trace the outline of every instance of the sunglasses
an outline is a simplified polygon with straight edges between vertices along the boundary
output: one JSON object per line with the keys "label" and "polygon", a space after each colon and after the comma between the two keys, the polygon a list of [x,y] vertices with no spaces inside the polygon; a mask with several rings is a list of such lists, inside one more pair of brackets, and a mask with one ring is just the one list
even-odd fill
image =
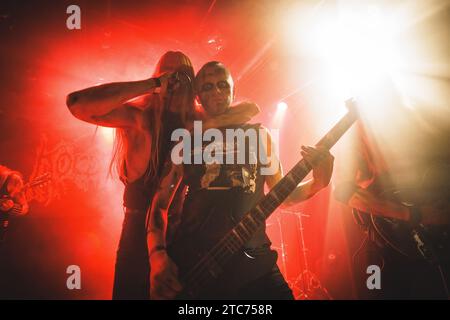
{"label": "sunglasses", "polygon": [[230,86],[228,82],[223,80],[221,81],[220,81],[215,84],[208,82],[209,83],[204,83],[201,87],[201,92],[207,92],[213,90],[215,86],[216,87],[220,90],[230,89]]}

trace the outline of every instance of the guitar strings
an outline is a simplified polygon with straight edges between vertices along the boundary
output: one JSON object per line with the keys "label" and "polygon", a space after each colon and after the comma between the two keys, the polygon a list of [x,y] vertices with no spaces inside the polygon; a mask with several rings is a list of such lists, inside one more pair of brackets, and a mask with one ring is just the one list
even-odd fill
{"label": "guitar strings", "polygon": [[[268,214],[263,212],[265,221],[268,217],[278,206],[283,201],[284,201],[295,188],[304,178],[312,168],[304,159],[301,159],[288,173],[282,180],[283,181],[275,186],[273,190],[266,195],[261,201],[266,201],[270,205]],[[246,216],[215,246],[204,256],[198,262],[186,275],[186,282],[192,285],[194,281],[197,285],[211,276],[204,271],[210,271],[207,264],[211,265],[214,262],[220,266],[220,260],[224,259],[227,254],[233,254],[226,246],[226,242],[230,239],[229,245],[235,245],[231,242],[233,238],[232,233],[234,230],[239,237],[240,235],[237,227],[243,223],[247,216]],[[237,242],[236,252],[242,248],[245,243],[239,239],[234,238]],[[290,175],[294,176],[295,180],[301,180],[293,186],[284,186],[293,182],[288,179]],[[345,126],[342,122],[340,126],[341,131]],[[248,237],[251,237],[255,231],[251,231]],[[281,194],[282,201],[280,201],[277,196]],[[324,138],[330,137],[330,134]],[[284,192],[282,188],[286,188]],[[339,127],[337,124],[335,128]],[[340,135],[334,135],[335,137]],[[297,171],[301,171],[298,174]]]}
{"label": "guitar strings", "polygon": [[[236,245],[236,252],[240,250],[244,246],[245,242],[243,243],[239,240],[233,237],[229,237],[232,231],[229,232],[219,243],[210,250],[211,253],[207,254],[187,273],[185,282],[192,286],[194,285],[193,282],[197,285],[204,281],[208,279],[211,275],[208,271],[211,264],[215,262],[220,265],[219,261],[225,258],[227,254],[235,254],[229,251],[224,245],[223,247],[223,242],[229,241],[226,239],[236,240],[238,243],[231,243],[231,245]],[[269,212],[272,213],[274,209],[278,206],[279,202],[269,196],[270,192],[267,198],[262,198],[269,202]],[[265,217],[263,221],[269,216],[267,214],[263,213]],[[262,225],[262,221],[259,225],[255,226],[258,228]],[[246,219],[244,217],[238,225]],[[235,228],[231,229],[235,231]]]}
{"label": "guitar strings", "polygon": [[[232,241],[234,240],[238,243],[228,243],[233,246],[236,245],[236,252],[240,250],[244,245],[246,243],[231,236],[234,229],[239,236],[239,232],[237,230],[237,226],[244,222],[247,216],[246,216],[225,237],[204,256],[199,261],[186,275],[186,283],[193,287],[193,282],[197,284],[197,285],[206,280],[210,277],[209,268],[214,262],[220,265],[219,261],[225,258],[227,254],[235,254],[225,247],[228,240]],[[261,201],[268,201],[269,215],[263,212],[264,220],[277,208],[280,203],[277,196],[273,197],[273,193],[281,193],[282,198],[286,198],[295,188],[299,182],[294,185],[284,186],[293,182],[287,179],[288,175],[293,175],[296,180],[302,180],[310,170],[309,166],[305,162],[303,158],[291,169],[281,182],[274,187],[273,191],[268,193]],[[256,230],[252,232],[252,234],[247,237],[251,237],[254,233],[262,224],[262,221],[260,225],[256,225]],[[297,173],[296,171],[300,170],[303,172]]]}

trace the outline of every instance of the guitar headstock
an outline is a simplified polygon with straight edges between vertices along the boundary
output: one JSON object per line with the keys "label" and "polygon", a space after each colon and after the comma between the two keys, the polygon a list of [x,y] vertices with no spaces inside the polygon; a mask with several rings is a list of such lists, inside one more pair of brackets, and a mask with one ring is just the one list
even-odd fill
{"label": "guitar headstock", "polygon": [[356,98],[352,97],[345,101],[346,108],[351,112],[353,112],[357,113],[357,111],[358,105],[357,107],[357,102]]}

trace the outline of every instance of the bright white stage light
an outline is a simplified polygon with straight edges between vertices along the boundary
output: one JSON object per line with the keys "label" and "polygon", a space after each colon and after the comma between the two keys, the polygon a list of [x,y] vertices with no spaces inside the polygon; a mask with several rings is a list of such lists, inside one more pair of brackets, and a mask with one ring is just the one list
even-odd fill
{"label": "bright white stage light", "polygon": [[288,107],[287,103],[286,103],[282,101],[278,103],[277,106],[277,112],[282,112],[286,111]]}
{"label": "bright white stage light", "polygon": [[301,53],[311,57],[316,65],[317,70],[315,79],[320,83],[320,91],[342,101],[351,96],[362,94],[381,78],[390,75],[400,68],[403,62],[400,56],[400,51],[394,38],[401,32],[404,22],[401,17],[381,11],[379,7],[363,5],[341,6],[339,10],[333,11],[323,9],[321,13],[317,13],[309,17],[298,18],[292,12],[289,16],[287,36],[291,41],[292,46]]}
{"label": "bright white stage light", "polygon": [[112,145],[114,140],[114,130],[113,128],[105,127],[99,127],[99,130],[101,135],[104,140],[104,141],[108,143],[108,145]]}
{"label": "bright white stage light", "polygon": [[277,103],[275,111],[272,117],[271,123],[271,127],[274,128],[279,128],[282,126],[284,118],[285,113],[288,107],[287,103],[283,101],[281,101]]}

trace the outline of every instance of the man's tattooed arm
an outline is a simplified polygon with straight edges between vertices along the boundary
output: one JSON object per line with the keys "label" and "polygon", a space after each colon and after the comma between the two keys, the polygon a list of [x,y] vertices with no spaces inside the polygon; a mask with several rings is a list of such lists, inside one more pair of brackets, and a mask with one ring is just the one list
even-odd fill
{"label": "man's tattooed arm", "polygon": [[164,167],[161,181],[153,199],[152,204],[147,213],[146,230],[147,228],[147,241],[149,257],[155,252],[159,250],[164,250],[166,246],[166,234],[168,219],[168,210],[182,179],[183,173],[183,169],[182,165],[174,165],[169,158]]}

